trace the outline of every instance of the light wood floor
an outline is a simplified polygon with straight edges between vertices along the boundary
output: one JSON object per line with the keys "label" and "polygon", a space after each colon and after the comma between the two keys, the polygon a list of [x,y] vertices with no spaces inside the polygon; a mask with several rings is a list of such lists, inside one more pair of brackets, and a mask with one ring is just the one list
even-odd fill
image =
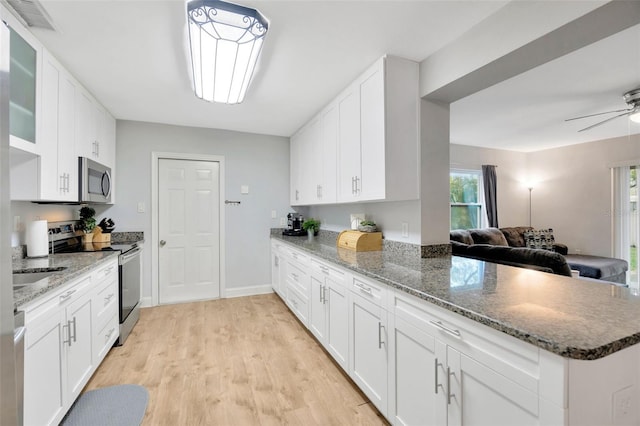
{"label": "light wood floor", "polygon": [[278,425],[282,424],[319,425],[382,425],[387,424],[368,400],[341,371],[275,294],[174,305],[142,309],[140,320],[123,347],[114,347],[87,386],[86,390],[118,384],[130,383],[142,385],[148,389],[150,397],[143,425]]}

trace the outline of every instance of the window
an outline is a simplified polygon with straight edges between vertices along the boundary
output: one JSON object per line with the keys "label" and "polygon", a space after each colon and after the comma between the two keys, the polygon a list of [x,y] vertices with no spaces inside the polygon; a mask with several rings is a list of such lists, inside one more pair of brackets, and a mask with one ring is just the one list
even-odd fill
{"label": "window", "polygon": [[450,225],[451,229],[469,229],[482,227],[483,208],[482,199],[482,180],[481,171],[467,170],[450,170]]}

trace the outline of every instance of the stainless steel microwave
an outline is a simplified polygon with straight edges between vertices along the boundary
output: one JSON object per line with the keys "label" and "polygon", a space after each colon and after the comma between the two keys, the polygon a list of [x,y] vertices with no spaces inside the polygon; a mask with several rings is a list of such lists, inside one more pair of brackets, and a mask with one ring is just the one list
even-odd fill
{"label": "stainless steel microwave", "polygon": [[111,203],[111,191],[112,185],[110,168],[85,157],[79,157],[79,202],[106,203]]}

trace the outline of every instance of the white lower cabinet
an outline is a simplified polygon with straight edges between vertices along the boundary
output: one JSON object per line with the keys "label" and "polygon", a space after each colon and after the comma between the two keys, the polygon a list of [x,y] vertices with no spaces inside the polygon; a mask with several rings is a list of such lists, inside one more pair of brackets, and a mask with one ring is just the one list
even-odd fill
{"label": "white lower cabinet", "polygon": [[[634,401],[640,400],[640,345],[635,345],[593,361],[568,359],[542,349],[402,291],[282,243],[280,253],[280,269],[285,265],[287,294],[283,298],[291,309],[384,416],[394,425],[445,425],[462,426],[561,425],[590,426],[640,424],[640,411]],[[40,329],[43,336],[55,336],[61,333],[59,324]],[[55,413],[55,398],[47,405],[49,412]],[[43,374],[56,375],[54,365]]]}
{"label": "white lower cabinet", "polygon": [[498,335],[473,328],[444,311],[410,296],[394,294],[392,304],[395,312],[392,328],[392,336],[394,351],[391,358],[392,371],[390,377],[394,394],[390,401],[390,418],[394,424],[403,425],[537,425],[542,424],[539,413],[538,378],[538,352],[535,347]]}
{"label": "white lower cabinet", "polygon": [[271,247],[271,265],[272,281],[271,281],[273,290],[282,298],[285,298],[286,289],[285,288],[285,271],[284,273],[285,268],[281,257],[280,250],[281,244],[280,244],[272,240]]}
{"label": "white lower cabinet", "polygon": [[[46,425],[59,423],[80,393],[118,336],[117,293],[117,281],[113,285],[112,278],[117,278],[117,258],[100,269],[99,275],[88,273],[41,299],[36,299],[18,308],[25,313],[24,410],[24,425]],[[101,312],[109,316],[105,323],[115,329],[108,340],[96,333],[96,317]],[[105,271],[109,272],[109,280],[110,288],[105,284],[97,289],[95,285],[99,276],[106,278]],[[106,308],[96,302],[103,296],[110,297]],[[111,295],[115,286],[115,296]],[[100,351],[95,350],[100,345]]]}
{"label": "white lower cabinet", "polygon": [[349,374],[354,381],[383,415],[387,416],[387,400],[388,384],[387,379],[388,357],[388,344],[386,336],[387,320],[387,313],[382,307],[359,295],[352,292],[349,315],[349,331],[350,357]]}
{"label": "white lower cabinet", "polygon": [[348,330],[345,326],[348,322],[349,307],[347,293],[344,283],[345,279],[344,272],[316,260],[312,258],[311,265],[310,316],[309,329],[335,360],[343,369],[348,370],[348,350],[349,340]]}

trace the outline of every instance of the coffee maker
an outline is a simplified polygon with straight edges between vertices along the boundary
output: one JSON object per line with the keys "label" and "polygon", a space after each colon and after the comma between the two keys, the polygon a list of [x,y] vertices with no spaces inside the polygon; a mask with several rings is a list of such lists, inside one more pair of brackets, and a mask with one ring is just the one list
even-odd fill
{"label": "coffee maker", "polygon": [[303,236],[307,235],[307,231],[302,228],[302,224],[304,223],[303,215],[296,213],[289,213],[287,216],[287,224],[288,222],[287,228],[283,230],[283,235],[292,236]]}

